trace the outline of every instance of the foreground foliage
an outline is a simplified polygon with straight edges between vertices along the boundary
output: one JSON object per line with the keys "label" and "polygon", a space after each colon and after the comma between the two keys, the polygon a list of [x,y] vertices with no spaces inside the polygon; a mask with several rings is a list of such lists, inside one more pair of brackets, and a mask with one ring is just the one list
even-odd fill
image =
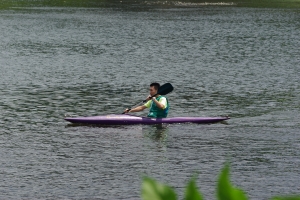
{"label": "foreground foliage", "polygon": [[[216,196],[218,200],[247,200],[248,198],[245,192],[241,189],[234,187],[230,181],[230,168],[227,163],[222,170],[219,176],[216,192]],[[142,185],[142,200],[177,200],[177,195],[174,190],[170,186],[162,184],[148,177],[144,177]],[[201,194],[197,188],[196,181],[195,177],[190,180],[185,189],[185,193],[184,200],[202,200],[204,199]],[[270,200],[300,200],[300,195],[298,196],[292,196],[274,197]]]}

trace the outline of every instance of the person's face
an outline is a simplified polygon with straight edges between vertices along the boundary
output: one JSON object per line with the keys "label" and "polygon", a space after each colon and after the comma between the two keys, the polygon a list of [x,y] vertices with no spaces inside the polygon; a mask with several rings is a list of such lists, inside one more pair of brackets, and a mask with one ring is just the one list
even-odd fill
{"label": "person's face", "polygon": [[151,96],[153,96],[157,94],[157,91],[153,85],[152,87],[150,87],[149,91]]}

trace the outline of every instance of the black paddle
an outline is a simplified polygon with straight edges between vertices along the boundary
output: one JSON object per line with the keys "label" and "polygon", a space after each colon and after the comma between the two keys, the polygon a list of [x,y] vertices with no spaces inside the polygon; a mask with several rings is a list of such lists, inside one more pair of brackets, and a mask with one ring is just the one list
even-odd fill
{"label": "black paddle", "polygon": [[[159,87],[157,94],[156,94],[152,96],[151,97],[151,98],[154,97],[159,94],[160,95],[165,95],[173,91],[174,88],[173,87],[170,83],[167,83]],[[142,103],[144,103],[148,101],[146,100],[148,99],[144,100],[136,105],[131,108],[133,108]],[[125,112],[124,112],[121,114],[125,114]],[[129,111],[132,109],[127,110]]]}

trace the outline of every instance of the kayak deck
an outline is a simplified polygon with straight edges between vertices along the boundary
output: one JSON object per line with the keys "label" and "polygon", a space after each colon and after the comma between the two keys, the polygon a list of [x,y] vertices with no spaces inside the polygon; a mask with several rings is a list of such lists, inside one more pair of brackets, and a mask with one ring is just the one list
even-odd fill
{"label": "kayak deck", "polygon": [[65,120],[70,122],[73,123],[92,124],[111,125],[124,125],[145,124],[160,124],[165,123],[169,124],[178,123],[214,123],[230,119],[229,117],[183,117],[161,118],[155,118],[141,117],[130,115],[124,114],[120,115],[116,115],[112,114],[112,115],[99,116],[83,117],[66,117]]}

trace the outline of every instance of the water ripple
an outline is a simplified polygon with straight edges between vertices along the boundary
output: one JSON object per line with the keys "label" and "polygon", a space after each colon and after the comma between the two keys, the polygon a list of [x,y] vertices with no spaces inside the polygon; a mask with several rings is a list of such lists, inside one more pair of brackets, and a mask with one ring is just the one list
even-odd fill
{"label": "water ripple", "polygon": [[[230,157],[233,181],[248,192],[250,199],[267,199],[274,195],[298,192],[299,188],[297,176],[299,172],[299,74],[299,12],[295,10],[240,8],[230,6],[224,7],[209,7],[201,6],[196,8],[183,8],[143,10],[136,11],[105,8],[90,9],[72,8],[37,8],[0,11],[0,62],[1,66],[0,83],[0,127],[1,198],[68,198],[139,199],[142,175],[149,175],[171,185],[181,193],[187,180],[196,172],[200,172],[198,183],[206,198],[213,199],[216,178],[223,163]],[[203,125],[191,124],[177,124],[164,127],[148,126],[73,126],[62,120],[65,114],[86,116],[119,113],[143,100],[148,94],[148,84],[155,81],[162,83],[171,82],[175,89],[169,96],[171,107],[170,116],[209,116],[230,115],[231,119],[227,123]]]}

